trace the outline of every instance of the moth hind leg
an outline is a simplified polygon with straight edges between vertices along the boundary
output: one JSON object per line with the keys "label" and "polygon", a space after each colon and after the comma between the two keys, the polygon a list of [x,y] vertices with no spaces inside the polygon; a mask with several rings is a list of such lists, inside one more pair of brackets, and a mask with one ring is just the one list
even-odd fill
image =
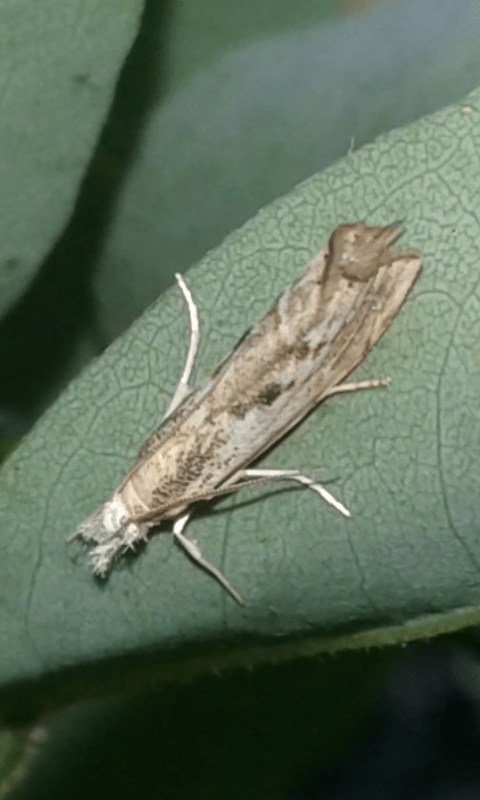
{"label": "moth hind leg", "polygon": [[320,495],[323,499],[346,517],[352,517],[351,512],[339,501],[321,484],[296,470],[254,469],[244,469],[235,475],[236,480],[257,478],[260,480],[288,480],[300,483]]}
{"label": "moth hind leg", "polygon": [[[233,486],[239,481],[246,479],[273,480],[289,480],[297,482],[316,492],[328,503],[345,516],[350,517],[352,516],[351,512],[339,501],[321,484],[296,470],[243,469],[232,476],[230,480]],[[336,394],[354,392],[361,390],[383,387],[387,387],[390,379],[373,379],[364,381],[347,383],[336,385],[322,395],[322,401],[328,397]]]}
{"label": "moth hind leg", "polygon": [[192,295],[184,279],[179,273],[175,273],[175,277],[186,302],[189,316],[190,326],[190,338],[188,351],[183,371],[164,417],[165,420],[180,404],[186,395],[190,390],[189,382],[198,350],[200,332],[198,311]]}
{"label": "moth hind leg", "polygon": [[337,394],[353,392],[368,389],[384,387],[388,386],[391,379],[387,378],[385,379],[372,379],[363,381],[346,383],[339,384],[331,388],[322,394],[321,401],[333,395]]}

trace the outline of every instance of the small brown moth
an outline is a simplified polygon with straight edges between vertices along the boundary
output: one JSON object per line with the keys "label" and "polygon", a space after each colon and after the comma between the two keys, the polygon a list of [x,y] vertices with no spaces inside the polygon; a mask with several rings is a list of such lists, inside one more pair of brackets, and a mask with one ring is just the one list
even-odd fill
{"label": "small brown moth", "polygon": [[383,227],[371,227],[361,223],[340,225],[299,276],[266,313],[242,338],[209,378],[191,391],[188,384],[198,346],[199,330],[197,310],[189,289],[180,275],[176,276],[189,308],[191,331],[189,351],[184,371],[164,419],[143,445],[136,462],[106,502],[83,522],[72,536],[93,545],[91,557],[94,575],[105,577],[115,559],[146,539],[150,528],[164,519],[173,519],[173,536],[196,563],[208,571],[242,604],[243,600],[219,570],[204,559],[196,543],[183,534],[195,502],[238,490],[266,479],[289,479],[310,487],[347,517],[351,513],[319,484],[295,470],[254,470],[246,468],[302,420],[314,407],[332,394],[386,385],[385,379],[346,384],[341,383],[364,359],[394,319],[419,274],[422,262],[418,251],[396,252],[389,249],[398,237],[399,222]]}

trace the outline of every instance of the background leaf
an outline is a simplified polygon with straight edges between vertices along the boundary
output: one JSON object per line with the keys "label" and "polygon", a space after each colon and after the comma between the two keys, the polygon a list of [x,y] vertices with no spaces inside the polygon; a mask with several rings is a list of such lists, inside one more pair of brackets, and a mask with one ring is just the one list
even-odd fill
{"label": "background leaf", "polygon": [[0,91],[2,106],[0,122],[0,203],[2,210],[0,221],[0,316],[8,309],[26,287],[71,214],[80,182],[110,105],[121,64],[133,40],[142,6],[141,0],[123,0],[114,6],[93,0],[45,0],[41,3],[25,4],[2,0],[0,4],[0,26],[2,33],[0,52]]}

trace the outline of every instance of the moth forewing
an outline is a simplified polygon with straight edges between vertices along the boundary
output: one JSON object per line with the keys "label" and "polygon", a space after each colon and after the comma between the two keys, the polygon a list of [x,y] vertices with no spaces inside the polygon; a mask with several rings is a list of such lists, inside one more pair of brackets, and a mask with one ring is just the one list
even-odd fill
{"label": "moth forewing", "polygon": [[[398,222],[385,227],[370,227],[362,223],[338,226],[327,243],[309,262],[302,273],[240,341],[209,378],[185,396],[188,376],[182,375],[174,409],[142,447],[137,462],[101,508],[83,522],[73,536],[95,545],[91,553],[94,574],[105,576],[115,558],[145,539],[150,527],[163,519],[175,519],[174,533],[194,559],[209,570],[239,601],[239,596],[220,573],[203,559],[196,546],[184,537],[178,520],[186,523],[192,502],[244,486],[245,469],[298,423],[326,397],[336,392],[382,384],[380,380],[341,387],[342,382],[364,359],[397,314],[421,270],[421,259],[418,251],[396,252],[390,248],[398,236]],[[182,279],[178,280],[189,305],[193,341],[195,320],[190,304],[194,302]],[[317,491],[320,487],[309,479],[304,479]],[[193,364],[192,351],[186,360]],[[340,510],[345,508],[331,498]]]}

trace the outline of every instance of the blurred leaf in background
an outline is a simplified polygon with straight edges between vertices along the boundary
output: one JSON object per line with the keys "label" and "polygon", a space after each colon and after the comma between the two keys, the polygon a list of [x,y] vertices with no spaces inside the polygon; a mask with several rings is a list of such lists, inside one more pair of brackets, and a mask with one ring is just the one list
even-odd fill
{"label": "blurred leaf in background", "polygon": [[[471,0],[394,0],[365,8],[365,3],[264,0],[233,5],[217,0],[150,1],[146,5],[140,32],[125,63],[111,112],[78,198],[75,213],[34,284],[0,326],[0,407],[35,418],[84,364],[127,325],[172,282],[173,271],[183,271],[268,202],[292,188],[297,183],[383,132],[457,100],[478,84],[479,19]],[[9,195],[7,206],[15,217],[27,219],[27,229],[21,232],[22,246],[29,242],[28,215],[19,193],[16,206]],[[66,93],[62,96],[73,127],[79,114],[86,128],[88,119]],[[94,28],[113,62],[116,53],[105,34],[107,26],[100,21]],[[77,172],[64,170],[71,183],[72,199],[85,165],[76,160]],[[31,243],[38,265],[57,235],[55,231],[41,248]],[[45,95],[43,74],[34,63],[28,66]],[[88,85],[76,86],[76,97],[93,98]],[[58,159],[56,140],[45,131],[46,142],[52,139],[52,154]],[[90,64],[94,44],[92,39],[83,58]],[[39,201],[39,215],[48,211],[43,192]],[[64,223],[71,210],[60,202]],[[29,23],[34,32],[40,23],[35,15]],[[19,186],[15,173],[15,160],[8,168]],[[68,140],[64,121],[61,141]],[[45,125],[51,116],[45,108]],[[133,21],[128,35],[135,35]],[[9,257],[5,238],[5,261]]]}

